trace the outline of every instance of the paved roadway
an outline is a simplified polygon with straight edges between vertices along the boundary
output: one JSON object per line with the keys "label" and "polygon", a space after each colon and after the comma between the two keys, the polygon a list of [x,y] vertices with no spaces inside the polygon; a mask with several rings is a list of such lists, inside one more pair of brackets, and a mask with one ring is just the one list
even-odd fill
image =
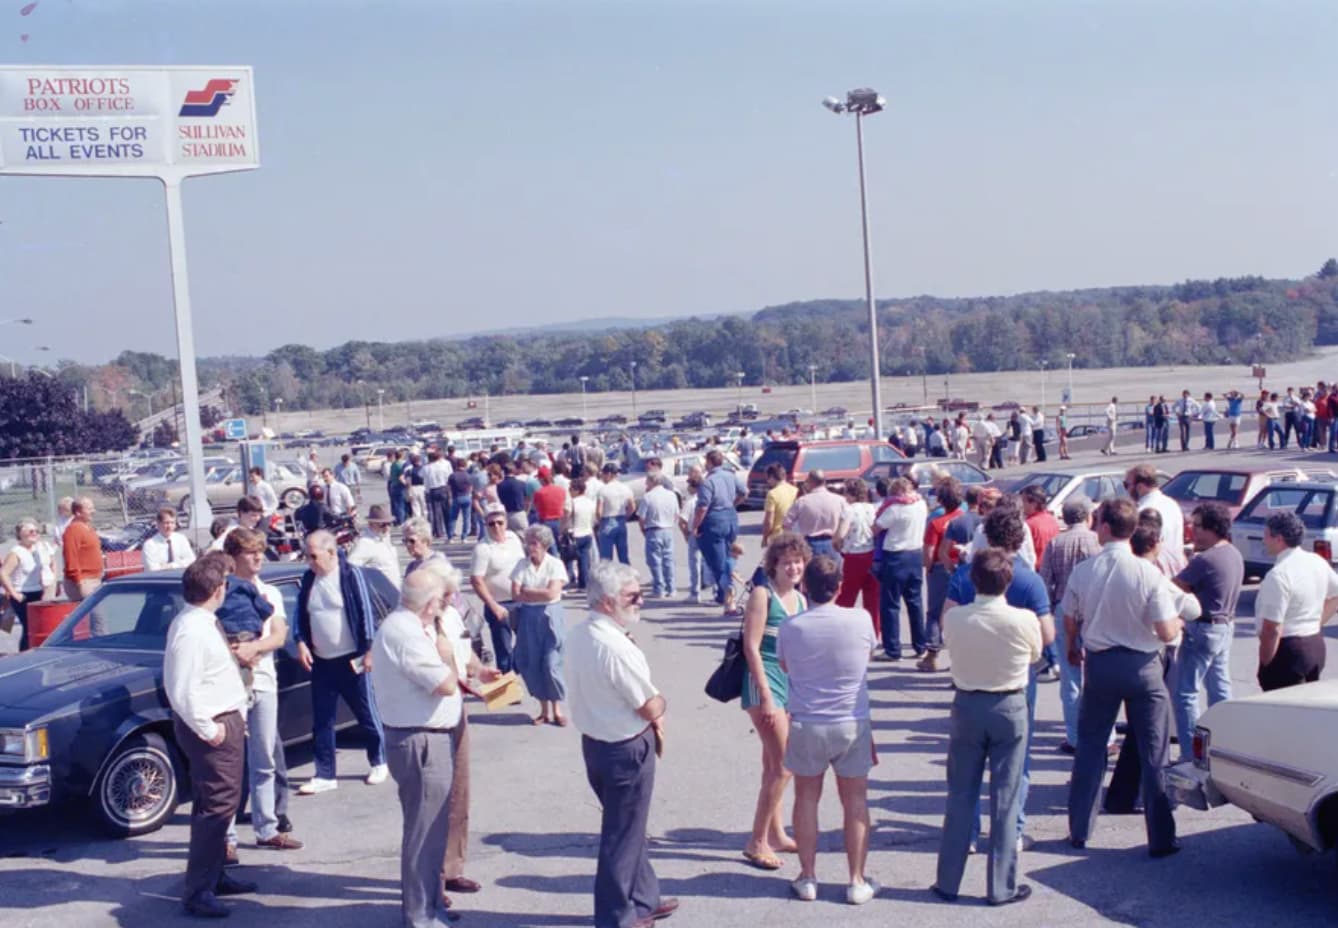
{"label": "paved roadway", "polygon": [[[701,692],[730,623],[702,605],[651,603],[637,635],[669,703],[667,757],[661,764],[651,822],[655,863],[664,892],[682,899],[681,912],[666,924],[685,926],[808,926],[828,923],[881,925],[909,919],[926,928],[973,919],[982,926],[1230,924],[1308,926],[1333,925],[1338,886],[1334,856],[1300,856],[1281,833],[1230,807],[1209,812],[1177,811],[1184,851],[1162,862],[1145,857],[1142,818],[1103,818],[1086,852],[1073,851],[1064,840],[1069,759],[1056,751],[1062,731],[1055,687],[1041,686],[1028,830],[1038,844],[1022,858],[1021,870],[1036,894],[1024,905],[995,910],[983,905],[983,857],[972,858],[958,905],[941,904],[930,895],[942,816],[949,699],[947,676],[919,674],[910,662],[872,665],[870,678],[880,763],[871,773],[870,794],[874,826],[869,872],[886,887],[875,901],[860,909],[843,904],[844,867],[834,786],[822,800],[821,899],[812,905],[790,900],[787,882],[798,870],[792,861],[777,875],[748,869],[739,858],[750,824],[759,767],[759,744],[738,704],[719,706]],[[463,925],[496,928],[589,925],[599,811],[584,779],[576,731],[529,726],[524,711],[486,712],[475,708],[470,874],[486,886],[480,895],[456,897]],[[307,849],[285,854],[242,847],[243,875],[262,883],[263,893],[234,902],[233,924],[369,928],[398,924],[398,810],[392,783],[374,789],[361,784],[366,760],[353,737],[341,740],[339,792],[293,800],[291,814]],[[184,806],[167,828],[128,842],[103,840],[78,808],[0,819],[0,926],[135,926],[174,923],[188,832],[188,809]],[[1231,674],[1239,693],[1255,691],[1251,589],[1244,597]],[[303,747],[289,753],[296,779],[311,775],[310,751]],[[757,554],[757,513],[744,518],[750,564]],[[1173,472],[1206,456],[1157,456],[1157,464]],[[1211,459],[1252,462],[1253,451]],[[1330,650],[1338,650],[1338,629],[1330,629]],[[1081,459],[1106,462],[1090,450]],[[1305,460],[1330,464],[1327,454]],[[450,552],[462,564],[465,548]],[[1118,464],[1139,460],[1126,452]],[[569,622],[584,614],[574,605]]]}

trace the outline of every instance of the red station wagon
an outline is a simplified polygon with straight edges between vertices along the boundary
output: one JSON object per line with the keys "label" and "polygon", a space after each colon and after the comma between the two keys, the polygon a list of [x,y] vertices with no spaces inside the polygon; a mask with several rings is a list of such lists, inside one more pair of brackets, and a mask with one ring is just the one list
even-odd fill
{"label": "red station wagon", "polygon": [[748,476],[748,495],[745,508],[762,508],[767,491],[766,470],[773,464],[781,464],[792,482],[801,482],[810,471],[822,470],[830,486],[838,484],[849,478],[859,478],[873,463],[903,459],[904,455],[887,443],[871,439],[813,441],[799,440],[777,440],[767,446],[753,464]]}

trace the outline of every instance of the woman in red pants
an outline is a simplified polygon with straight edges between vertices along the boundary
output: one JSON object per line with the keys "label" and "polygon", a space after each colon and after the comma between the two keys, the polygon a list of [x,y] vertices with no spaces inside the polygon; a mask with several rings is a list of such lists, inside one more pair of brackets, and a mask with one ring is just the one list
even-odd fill
{"label": "woman in red pants", "polygon": [[843,557],[842,583],[837,599],[837,604],[846,607],[854,606],[859,595],[863,593],[863,605],[870,615],[875,634],[881,636],[879,616],[879,583],[873,566],[876,507],[869,500],[868,487],[862,479],[852,477],[843,484],[842,493],[849,506],[833,539],[833,544]]}

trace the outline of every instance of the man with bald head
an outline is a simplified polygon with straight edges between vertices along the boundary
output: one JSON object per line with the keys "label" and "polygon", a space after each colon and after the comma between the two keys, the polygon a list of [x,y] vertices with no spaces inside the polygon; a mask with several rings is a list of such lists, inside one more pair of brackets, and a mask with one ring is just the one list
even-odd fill
{"label": "man with bald head", "polygon": [[370,786],[384,782],[388,775],[381,722],[374,706],[367,672],[371,670],[374,614],[369,587],[362,568],[349,564],[338,548],[333,533],[319,529],[307,535],[304,550],[309,569],[300,580],[294,635],[300,662],[311,674],[315,776],[297,791],[303,796],[337,789],[335,723],[338,699],[346,703],[365,732],[370,770],[364,781]]}
{"label": "man with bald head", "polygon": [[796,499],[784,516],[782,523],[784,529],[804,536],[814,556],[824,555],[841,564],[841,556],[834,548],[832,540],[841,522],[847,506],[843,497],[828,490],[825,474],[822,470],[815,469],[809,472],[804,483],[804,493]]}
{"label": "man with bald head", "polygon": [[103,561],[101,542],[91,525],[96,509],[92,499],[86,496],[74,500],[71,509],[72,520],[62,536],[62,550],[64,565],[64,590],[67,598],[72,601],[81,601],[93,593],[102,583]]}

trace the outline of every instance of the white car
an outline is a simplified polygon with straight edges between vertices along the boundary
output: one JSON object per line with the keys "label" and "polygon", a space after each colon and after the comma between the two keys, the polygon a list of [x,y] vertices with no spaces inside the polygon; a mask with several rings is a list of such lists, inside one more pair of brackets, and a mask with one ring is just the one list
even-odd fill
{"label": "white car", "polygon": [[[1122,484],[1127,469],[1097,469],[1093,470],[1071,469],[1051,471],[1039,470],[1024,475],[1007,488],[1009,492],[1018,493],[1027,486],[1038,485],[1047,493],[1049,511],[1057,518],[1062,518],[1063,501],[1075,493],[1080,493],[1096,504],[1107,499],[1128,497],[1128,493]],[[1170,479],[1170,475],[1158,471],[1159,484],[1164,484]]]}
{"label": "white car", "polygon": [[1168,789],[1179,802],[1204,811],[1229,803],[1282,830],[1303,850],[1323,851],[1338,847],[1338,700],[1338,680],[1324,680],[1222,702],[1208,709],[1200,718],[1194,734],[1194,760],[1166,768],[1165,777]]}

